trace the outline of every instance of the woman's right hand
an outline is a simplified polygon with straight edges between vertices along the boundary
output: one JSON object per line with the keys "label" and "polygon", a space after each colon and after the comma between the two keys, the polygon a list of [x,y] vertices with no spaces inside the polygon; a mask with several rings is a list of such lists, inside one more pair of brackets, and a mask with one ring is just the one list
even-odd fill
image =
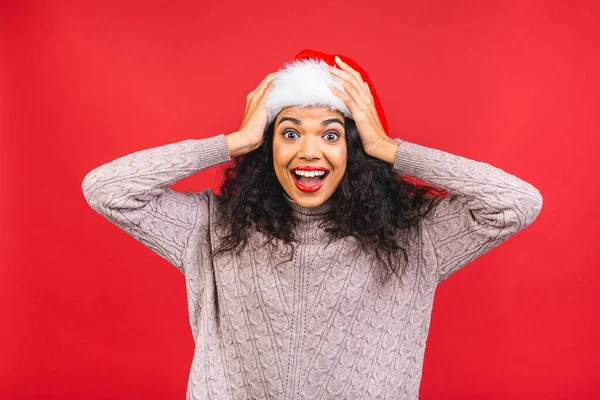
{"label": "woman's right hand", "polygon": [[266,76],[256,89],[249,93],[247,97],[245,112],[241,126],[236,132],[226,135],[230,156],[233,157],[245,154],[259,147],[262,143],[268,117],[268,111],[265,106],[266,99],[273,86],[272,81],[278,73],[274,72]]}
{"label": "woman's right hand", "polygon": [[249,93],[247,97],[245,112],[242,123],[238,131],[242,137],[246,139],[248,148],[254,149],[258,147],[262,144],[265,129],[268,118],[268,112],[265,106],[265,102],[269,92],[272,90],[273,85],[272,81],[278,73],[274,72],[266,76],[256,89]]}
{"label": "woman's right hand", "polygon": [[242,124],[238,130],[249,142],[250,146],[256,148],[262,144],[268,117],[267,109],[265,103],[267,96],[273,87],[273,80],[278,72],[272,72],[258,85],[259,86],[247,95],[246,100],[246,109],[244,113],[244,117]]}

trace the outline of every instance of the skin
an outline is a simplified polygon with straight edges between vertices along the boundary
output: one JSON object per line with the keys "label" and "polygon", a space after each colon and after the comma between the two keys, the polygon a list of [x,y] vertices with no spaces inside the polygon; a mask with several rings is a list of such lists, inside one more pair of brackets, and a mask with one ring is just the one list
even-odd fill
{"label": "skin", "polygon": [[[319,206],[332,196],[342,180],[346,171],[347,159],[347,148],[343,114],[327,107],[300,107],[294,106],[283,109],[276,118],[273,141],[273,159],[275,173],[281,185],[290,198],[301,206],[311,208]],[[292,169],[300,166],[319,166],[330,170],[322,186],[318,191],[311,193],[303,192],[296,187],[292,173]],[[285,118],[294,118],[300,122],[290,121]],[[323,121],[327,121],[326,126],[322,125]]]}
{"label": "skin", "polygon": [[[298,135],[288,135],[292,141],[281,137],[283,126],[277,125],[274,138],[274,166],[278,179],[288,195],[301,206],[313,208],[320,205],[334,193],[344,174],[346,166],[346,152],[345,133],[338,123],[326,128],[319,125],[323,120],[337,116],[341,118],[342,114],[324,107],[311,107],[307,108],[287,107],[278,116],[279,121],[287,115],[302,121],[302,125],[297,125],[289,121],[285,121],[286,127],[297,131]],[[379,119],[369,87],[362,79],[359,73],[336,57],[336,67],[329,67],[330,73],[342,83],[345,93],[332,86],[328,86],[332,92],[343,101],[350,111],[358,129],[364,151],[371,156],[393,164],[400,143],[388,137]],[[268,114],[265,105],[265,100],[272,87],[272,81],[277,73],[269,73],[256,89],[248,94],[243,122],[239,130],[226,136],[229,152],[232,157],[247,153],[261,145]],[[319,165],[331,170],[322,188],[315,193],[305,193],[296,188],[290,173],[291,169],[301,165]],[[339,129],[344,134],[343,143],[333,144],[323,138],[328,129]]]}

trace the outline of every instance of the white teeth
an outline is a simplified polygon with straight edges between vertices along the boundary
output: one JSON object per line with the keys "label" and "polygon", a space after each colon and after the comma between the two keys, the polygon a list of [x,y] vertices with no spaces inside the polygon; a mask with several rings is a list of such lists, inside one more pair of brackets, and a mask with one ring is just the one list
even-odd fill
{"label": "white teeth", "polygon": [[295,170],[294,172],[298,175],[308,177],[321,176],[325,175],[326,171],[311,171]]}

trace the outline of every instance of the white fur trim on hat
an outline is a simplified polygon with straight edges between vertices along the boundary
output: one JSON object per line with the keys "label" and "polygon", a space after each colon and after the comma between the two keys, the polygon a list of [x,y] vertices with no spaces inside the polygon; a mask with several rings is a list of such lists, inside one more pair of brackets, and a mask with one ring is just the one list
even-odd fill
{"label": "white fur trim on hat", "polygon": [[342,100],[337,97],[326,85],[330,84],[345,93],[343,86],[327,69],[328,64],[322,60],[310,59],[305,59],[286,63],[273,80],[273,87],[264,104],[268,110],[268,119],[267,126],[272,122],[283,108],[290,106],[298,106],[302,107],[313,106],[325,106],[341,112],[347,117],[351,117],[351,113]]}

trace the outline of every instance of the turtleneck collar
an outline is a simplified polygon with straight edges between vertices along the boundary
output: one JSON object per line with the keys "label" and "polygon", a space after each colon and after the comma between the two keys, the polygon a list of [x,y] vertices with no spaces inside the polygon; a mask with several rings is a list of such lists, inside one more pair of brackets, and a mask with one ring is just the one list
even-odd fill
{"label": "turtleneck collar", "polygon": [[297,203],[286,194],[288,193],[284,193],[284,197],[292,209],[295,214],[301,218],[303,217],[308,218],[312,216],[319,216],[325,214],[333,209],[334,205],[334,200],[332,196],[319,206],[311,208],[302,206]]}

